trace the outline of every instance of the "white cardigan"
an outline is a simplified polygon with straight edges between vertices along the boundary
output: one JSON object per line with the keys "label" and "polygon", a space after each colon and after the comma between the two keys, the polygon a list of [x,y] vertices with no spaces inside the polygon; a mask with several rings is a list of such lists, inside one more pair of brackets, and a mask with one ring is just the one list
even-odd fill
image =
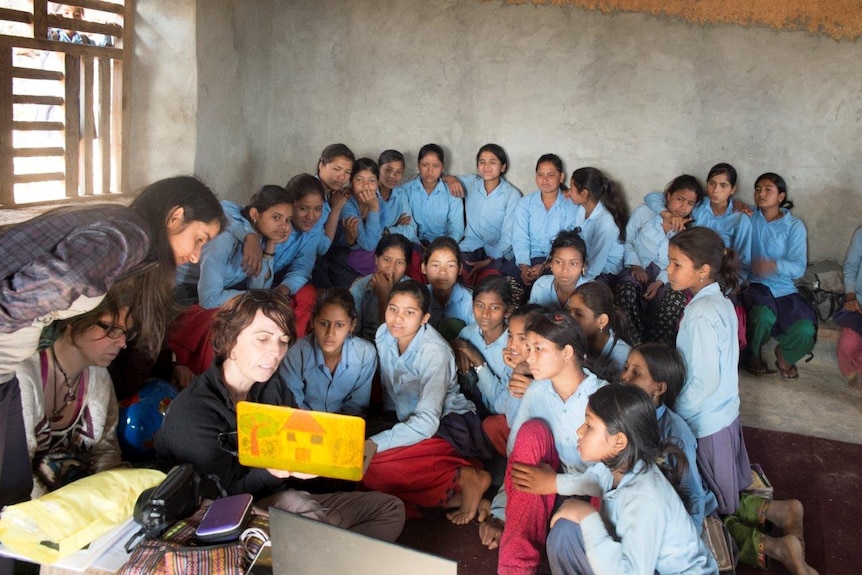
{"label": "white cardigan", "polygon": [[[88,379],[81,409],[76,419],[70,424],[61,445],[87,455],[96,473],[122,464],[121,453],[117,438],[118,406],[111,378],[106,368],[90,366],[88,370]],[[31,463],[35,457],[49,451],[51,444],[51,431],[46,412],[41,375],[41,352],[36,352],[16,368],[21,394],[21,399],[28,451]],[[30,498],[36,498],[46,493],[48,489],[33,475],[34,486]]]}

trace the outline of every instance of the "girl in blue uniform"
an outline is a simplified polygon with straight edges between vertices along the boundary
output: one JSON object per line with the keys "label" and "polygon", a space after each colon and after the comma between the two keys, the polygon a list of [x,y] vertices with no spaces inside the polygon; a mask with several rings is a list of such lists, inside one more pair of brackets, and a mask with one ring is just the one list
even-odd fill
{"label": "girl in blue uniform", "polygon": [[685,384],[686,376],[686,366],[679,352],[665,345],[656,343],[646,343],[631,350],[626,362],[621,378],[624,383],[638,387],[649,395],[655,407],[662,441],[672,440],[682,449],[686,456],[687,470],[683,472],[677,489],[697,529],[701,531],[704,518],[714,513],[717,508],[716,498],[705,485],[698,470],[696,454],[697,442],[688,425],[674,410],[677,397]]}
{"label": "girl in blue uniform", "polygon": [[414,223],[419,242],[426,245],[438,237],[446,235],[458,243],[464,235],[464,209],[463,200],[452,195],[448,187],[441,178],[445,165],[443,150],[438,144],[425,144],[420,150],[418,156],[418,164],[419,176],[401,186]]}
{"label": "girl in blue uniform", "polygon": [[511,274],[524,285],[530,285],[545,272],[544,264],[549,254],[552,239],[562,230],[573,229],[583,221],[583,208],[576,206],[564,196],[567,189],[564,183],[565,176],[562,160],[556,154],[545,154],[539,158],[536,167],[535,178],[538,190],[525,196],[518,202],[512,232],[512,247],[516,268],[505,272]]}
{"label": "girl in blue uniform", "polygon": [[304,409],[361,416],[367,412],[371,395],[372,380],[377,367],[377,353],[372,343],[352,335],[357,323],[357,314],[353,298],[348,291],[342,288],[331,288],[320,293],[312,315],[312,333],[298,340],[285,357],[280,368],[281,379],[292,391],[298,406]]}
{"label": "girl in blue uniform", "polygon": [[661,212],[664,218],[669,219],[678,231],[684,229],[689,221],[696,225],[710,228],[721,236],[726,246],[735,250],[740,261],[741,267],[740,274],[742,279],[747,279],[750,270],[752,229],[749,215],[744,211],[736,211],[733,198],[737,190],[737,172],[731,164],[720,163],[713,166],[708,172],[706,194],[710,201],[697,204],[688,218],[676,218],[665,208],[664,199],[660,193],[652,192],[644,198],[645,203],[657,213]]}
{"label": "girl in blue uniform", "polygon": [[527,326],[528,363],[534,380],[527,389],[513,423],[508,445],[509,459],[503,489],[492,503],[492,513],[497,520],[506,520],[500,541],[498,573],[503,575],[535,572],[541,562],[541,553],[548,531],[548,523],[558,495],[599,495],[598,485],[586,486],[578,479],[587,466],[576,450],[575,433],[583,421],[583,413],[589,396],[607,383],[583,367],[587,343],[576,321],[563,312],[545,312],[532,317]]}
{"label": "girl in blue uniform", "polygon": [[350,291],[355,301],[359,325],[356,334],[369,341],[373,341],[377,330],[384,321],[386,302],[392,286],[406,278],[406,271],[412,255],[412,244],[405,236],[398,234],[391,234],[382,237],[375,249],[375,272],[357,280],[351,286]]}
{"label": "girl in blue uniform", "polygon": [[571,186],[568,194],[573,203],[584,208],[584,221],[580,224],[581,234],[585,241],[590,258],[590,264],[583,274],[588,282],[597,279],[611,285],[623,267],[624,244],[626,239],[625,230],[629,218],[628,208],[622,191],[616,183],[609,179],[598,169],[591,167],[585,167],[574,171],[571,178]]}
{"label": "girl in blue uniform", "polygon": [[480,279],[479,275],[482,270],[486,269],[499,271],[507,261],[512,259],[511,241],[515,210],[521,197],[520,191],[509,183],[504,177],[508,167],[508,158],[503,148],[496,144],[490,143],[481,147],[476,156],[477,173],[460,179],[465,189],[465,211],[467,215],[465,235],[459,246],[462,252],[468,274],[468,284],[472,285]]}
{"label": "girl in blue uniform", "polygon": [[792,379],[799,378],[795,363],[813,350],[817,316],[814,310],[799,294],[794,282],[804,274],[807,264],[807,231],[802,221],[790,214],[793,204],[787,197],[786,183],[780,175],[766,172],[756,179],[754,197],[757,209],[752,217],[752,254],[750,286],[740,295],[747,310],[747,346],[743,355],[742,367],[757,375],[769,373],[767,363],[761,358],[761,348],[771,336],[779,342],[774,350],[775,364],[782,377]]}
{"label": "girl in blue uniform", "polygon": [[579,234],[579,229],[573,230],[564,230],[558,233],[551,244],[547,265],[552,275],[542,275],[535,280],[531,289],[528,303],[541,305],[550,309],[563,310],[577,286],[584,282],[584,273],[587,266],[587,250],[585,242]]}
{"label": "girl in blue uniform", "polygon": [[698,465],[711,491],[717,496],[719,513],[724,515],[734,513],[739,505],[739,492],[751,483],[751,472],[739,417],[737,318],[728,296],[738,291],[738,260],[733,250],[727,250],[720,236],[708,228],[693,227],[670,239],[668,273],[671,288],[680,291],[689,289],[694,296],[686,306],[677,337],[677,346],[686,364],[686,381],[676,401],[676,411],[688,424],[698,441]]}
{"label": "girl in blue uniform", "polygon": [[[624,263],[626,268],[621,274],[615,288],[615,296],[617,303],[626,313],[631,341],[636,345],[644,341],[656,341],[673,346],[678,322],[685,303],[685,294],[666,287],[667,250],[668,240],[678,232],[672,223],[664,220],[647,205],[642,205],[635,210],[627,224]],[[703,189],[697,179],[689,175],[680,175],[670,182],[664,193],[665,207],[675,217],[684,219],[688,218],[695,206],[702,201],[704,194]]]}
{"label": "girl in blue uniform", "polygon": [[[684,467],[685,456],[679,448],[661,440],[654,406],[645,392],[635,386],[611,385],[597,390],[589,399],[584,422],[578,430],[578,450],[583,460],[597,463],[591,471],[606,480],[600,513],[588,502],[573,498],[565,501],[554,515],[547,546],[550,565],[554,574],[633,573],[677,573],[713,575],[719,572],[714,558],[704,543],[671,482],[678,483],[680,467]],[[677,462],[675,467],[657,465],[656,458],[669,456]]]}
{"label": "girl in blue uniform", "polygon": [[[618,374],[622,372],[631,347],[627,340],[627,333],[625,315],[620,308],[614,305],[612,291],[604,282],[594,281],[578,286],[569,300],[566,309],[579,324],[587,340],[587,354],[595,364],[607,363],[610,369]],[[608,377],[610,381],[618,377]]]}
{"label": "girl in blue uniform", "polygon": [[503,405],[497,404],[497,400],[508,395],[507,387],[512,370],[505,362],[503,356],[508,344],[507,321],[514,308],[514,298],[508,279],[498,275],[485,277],[474,289],[472,310],[476,322],[463,328],[456,339],[451,342],[456,358],[462,392],[475,403],[480,416],[505,413]]}
{"label": "girl in blue uniform", "polygon": [[392,234],[402,234],[413,242],[418,243],[415,226],[401,186],[405,169],[405,159],[402,153],[396,150],[388,149],[381,153],[377,162],[379,167],[380,175],[378,183],[380,196],[382,201],[382,226],[385,232]]}
{"label": "girl in blue uniform", "polygon": [[376,444],[377,450],[363,478],[363,487],[396,495],[406,503],[408,517],[419,517],[422,508],[457,507],[448,517],[457,524],[469,523],[475,516],[483,493],[490,485],[491,477],[472,456],[490,457],[491,447],[482,443],[480,421],[474,412],[475,406],[459,392],[453,352],[444,339],[429,324],[429,295],[426,287],[413,280],[406,280],[392,287],[387,302],[386,321],[378,330],[376,340],[384,398],[384,412],[390,414],[388,427],[371,435],[370,440]]}
{"label": "girl in blue uniform", "polygon": [[[272,259],[277,245],[287,240],[291,232],[291,221],[294,200],[282,186],[266,185],[256,192],[244,208],[229,202],[221,203],[227,212],[234,214],[238,211],[244,222],[232,221],[230,228],[206,245],[202,252],[197,290],[201,306],[206,309],[218,308],[232,297],[247,289],[268,289],[273,283]],[[246,225],[250,225],[256,236],[248,241],[258,241],[265,257],[260,270],[257,274],[247,273],[242,264]]]}
{"label": "girl in blue uniform", "polygon": [[346,260],[349,267],[353,274],[353,280],[374,272],[374,249],[381,238],[386,217],[385,211],[386,205],[378,191],[379,171],[378,164],[369,158],[360,158],[354,164],[350,179],[352,194],[342,210],[341,237],[350,250]]}
{"label": "girl in blue uniform", "polygon": [[472,310],[472,293],[459,282],[463,264],[460,250],[456,241],[448,236],[442,236],[433,240],[426,248],[421,269],[428,281],[428,288],[431,292],[430,325],[436,329],[449,341],[455,338],[466,325],[476,323]]}

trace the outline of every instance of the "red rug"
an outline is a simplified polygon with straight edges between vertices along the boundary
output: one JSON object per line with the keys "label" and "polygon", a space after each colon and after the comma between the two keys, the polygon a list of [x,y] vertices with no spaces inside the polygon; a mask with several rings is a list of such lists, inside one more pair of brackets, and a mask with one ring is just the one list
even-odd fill
{"label": "red rug", "polygon": [[[862,445],[852,444],[753,428],[744,428],[745,440],[752,461],[760,463],[775,489],[776,499],[797,498],[805,506],[805,537],[808,562],[823,575],[858,575],[862,570]],[[491,575],[496,573],[496,551],[489,551],[478,542],[478,525],[454,526],[443,517],[435,520],[409,521],[398,543],[459,561],[459,573],[474,575]],[[767,572],[740,566],[737,571],[738,575],[752,575],[765,573],[786,574],[786,570],[775,562]]]}

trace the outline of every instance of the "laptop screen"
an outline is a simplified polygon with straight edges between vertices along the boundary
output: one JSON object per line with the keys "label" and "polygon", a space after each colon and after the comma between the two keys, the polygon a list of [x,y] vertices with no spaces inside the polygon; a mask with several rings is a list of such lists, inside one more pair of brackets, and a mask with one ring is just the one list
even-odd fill
{"label": "laptop screen", "polygon": [[457,575],[457,562],[372,538],[270,507],[270,531],[272,543],[273,571],[275,575],[301,574],[308,575],[402,575],[407,572],[413,575]]}

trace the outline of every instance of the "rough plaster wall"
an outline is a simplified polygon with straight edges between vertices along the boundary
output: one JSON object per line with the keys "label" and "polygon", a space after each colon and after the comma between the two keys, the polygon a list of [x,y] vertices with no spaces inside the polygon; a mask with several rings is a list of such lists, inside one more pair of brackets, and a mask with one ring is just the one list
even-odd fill
{"label": "rough plaster wall", "polygon": [[[228,0],[209,0],[198,3],[198,62],[200,79],[198,98],[198,136],[196,172],[211,185],[219,196],[239,202],[247,201],[253,190],[248,186],[264,180],[260,174],[261,164],[273,156],[272,151],[267,152],[266,132],[270,119],[266,111],[269,102],[279,94],[279,87],[268,78],[270,43],[272,36],[270,24],[273,1],[246,0],[238,3]],[[274,183],[285,183],[281,175]]]}
{"label": "rough plaster wall", "polygon": [[156,179],[182,173],[193,173],[194,167],[196,132],[197,55],[195,51],[195,0],[135,0],[135,33],[132,63],[130,140],[130,149],[126,164],[129,175],[129,187],[133,190],[141,188]]}
{"label": "rough plaster wall", "polygon": [[[674,176],[685,171],[703,178],[712,164],[727,160],[740,170],[739,196],[750,201],[754,177],[765,171],[777,171],[787,178],[791,197],[809,228],[811,257],[842,257],[851,232],[859,223],[862,174],[856,167],[862,123],[862,44],[793,32],[720,25],[691,25],[678,20],[627,13],[605,15],[571,6],[508,4],[504,1],[404,0],[298,0],[288,3],[271,0],[271,37],[270,69],[260,66],[261,51],[239,53],[242,69],[254,64],[261,77],[244,81],[245,115],[263,117],[266,129],[252,139],[267,143],[254,148],[258,168],[245,183],[249,190],[266,182],[282,182],[298,171],[313,171],[320,149],[334,141],[344,141],[359,155],[375,156],[387,146],[406,152],[410,172],[420,145],[434,140],[447,148],[450,173],[471,173],[477,148],[490,140],[503,144],[511,158],[509,179],[526,193],[536,188],[531,178],[536,158],[546,151],[562,155],[568,172],[585,164],[600,167],[623,184],[633,208],[645,192],[661,188]],[[232,142],[210,137],[212,127],[199,123],[199,166],[205,171],[222,162]],[[266,21],[242,30],[243,35],[266,33]],[[243,166],[224,165],[218,169],[248,174]],[[281,89],[276,93],[261,87],[269,82]],[[247,3],[234,1],[237,13]]]}

